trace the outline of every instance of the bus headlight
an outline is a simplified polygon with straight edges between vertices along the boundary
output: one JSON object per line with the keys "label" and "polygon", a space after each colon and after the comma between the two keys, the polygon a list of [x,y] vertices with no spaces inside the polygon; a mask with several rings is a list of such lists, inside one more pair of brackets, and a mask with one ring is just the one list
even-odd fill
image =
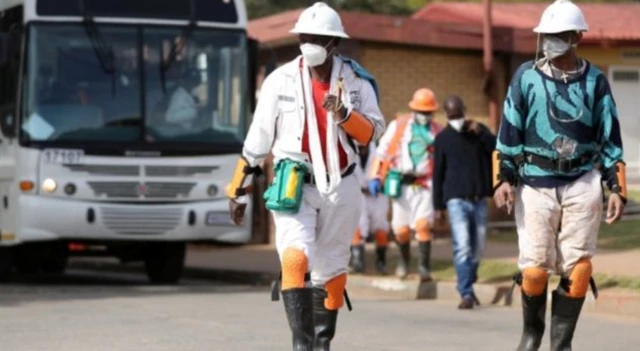
{"label": "bus headlight", "polygon": [[51,193],[55,191],[57,187],[57,186],[56,182],[52,179],[50,178],[46,178],[42,183],[42,190],[46,192]]}

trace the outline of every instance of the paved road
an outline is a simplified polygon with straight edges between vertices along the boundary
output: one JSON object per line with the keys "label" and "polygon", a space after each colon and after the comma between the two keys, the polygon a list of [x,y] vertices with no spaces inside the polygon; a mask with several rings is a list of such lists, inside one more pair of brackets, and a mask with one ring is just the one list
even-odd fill
{"label": "paved road", "polygon": [[[137,351],[141,350],[176,351],[201,350],[231,351],[242,350],[279,351],[290,350],[289,334],[281,304],[269,302],[265,289],[192,280],[186,280],[183,285],[176,287],[147,286],[143,277],[113,273],[75,270],[61,280],[38,278],[26,282],[0,286],[0,344],[2,350],[21,351],[55,350],[74,351]],[[332,350],[337,351],[463,350],[512,351],[519,335],[520,323],[518,310],[490,307],[464,312],[456,310],[454,305],[424,301],[403,301],[381,300],[353,292],[355,311],[340,313],[340,329]],[[580,351],[636,350],[640,343],[639,320],[587,315],[579,327],[574,349]]]}

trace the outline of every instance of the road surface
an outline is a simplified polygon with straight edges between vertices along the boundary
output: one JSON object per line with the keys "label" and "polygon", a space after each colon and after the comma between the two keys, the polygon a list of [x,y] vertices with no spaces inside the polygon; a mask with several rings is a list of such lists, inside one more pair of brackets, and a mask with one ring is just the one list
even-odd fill
{"label": "road surface", "polygon": [[[148,286],[144,277],[103,271],[71,270],[67,276],[57,279],[37,277],[25,282],[0,286],[0,344],[2,350],[21,351],[103,351],[137,351],[141,350],[162,351],[212,350],[219,351],[276,351],[291,350],[290,337],[281,302],[270,302],[266,289],[186,279],[182,285],[174,287]],[[471,311],[458,311],[454,304],[423,301],[396,301],[357,294],[353,292],[354,312],[340,312],[339,329],[332,351],[392,351],[459,350],[514,351],[520,332],[520,310],[498,307],[486,307]],[[574,349],[580,351],[637,350],[640,343],[640,320],[586,314],[578,328]],[[548,350],[548,335],[546,335],[543,350]]]}

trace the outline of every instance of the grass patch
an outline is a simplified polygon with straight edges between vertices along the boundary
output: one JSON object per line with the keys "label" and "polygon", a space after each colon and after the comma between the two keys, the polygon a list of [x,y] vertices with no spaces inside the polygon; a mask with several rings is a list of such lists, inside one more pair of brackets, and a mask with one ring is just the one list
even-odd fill
{"label": "grass patch", "polygon": [[628,190],[628,197],[627,195],[628,200],[638,203],[640,203],[640,190],[635,189],[633,190]]}
{"label": "grass patch", "polygon": [[[518,272],[517,264],[495,260],[487,259],[481,262],[478,274],[478,283],[500,283],[511,282],[514,274]],[[617,288],[626,289],[640,293],[640,277],[628,277],[612,276],[600,273],[596,273],[594,276],[598,290],[603,290],[611,288]],[[432,263],[432,273],[435,279],[442,281],[455,281],[456,277],[455,270],[451,261],[441,260],[434,260]],[[389,254],[387,270],[389,275],[393,276],[397,264],[398,256]],[[371,275],[376,275],[373,269],[373,258],[369,254],[366,263],[366,274]],[[417,258],[413,257],[410,267],[410,279],[417,276]],[[555,289],[561,279],[557,276],[551,276],[549,282],[550,289]]]}
{"label": "grass patch", "polygon": [[[488,259],[481,261],[478,274],[479,277],[478,282],[483,283],[493,283],[510,281],[518,269],[516,264],[508,263],[501,261]],[[433,277],[438,280],[445,281],[455,281],[456,277],[455,269],[451,261],[443,260],[433,260],[431,263]],[[399,257],[395,255],[389,255],[387,261],[387,271],[389,275],[395,274],[395,270]],[[418,258],[413,256],[410,265],[410,271],[411,275],[417,274],[417,270]],[[366,274],[375,275],[373,267],[373,259],[366,260]]]}
{"label": "grass patch", "polygon": [[[613,225],[602,223],[598,239],[598,248],[614,250],[626,250],[640,248],[640,220],[629,220],[625,221],[621,221]],[[488,234],[488,240],[509,243],[517,243],[517,234],[515,229],[503,230],[494,230]]]}

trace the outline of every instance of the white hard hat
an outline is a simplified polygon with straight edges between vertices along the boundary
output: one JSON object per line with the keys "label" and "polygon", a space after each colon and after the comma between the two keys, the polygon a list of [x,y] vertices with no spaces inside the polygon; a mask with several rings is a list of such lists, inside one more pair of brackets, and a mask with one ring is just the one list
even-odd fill
{"label": "white hard hat", "polygon": [[588,27],[583,14],[579,7],[569,0],[557,0],[547,7],[543,13],[540,21],[537,27],[532,30],[537,33],[549,33],[547,34],[559,33],[569,31],[588,31]]}
{"label": "white hard hat", "polygon": [[323,2],[316,2],[301,13],[295,26],[289,33],[304,34],[348,38],[349,37],[344,31],[339,14],[333,9]]}

